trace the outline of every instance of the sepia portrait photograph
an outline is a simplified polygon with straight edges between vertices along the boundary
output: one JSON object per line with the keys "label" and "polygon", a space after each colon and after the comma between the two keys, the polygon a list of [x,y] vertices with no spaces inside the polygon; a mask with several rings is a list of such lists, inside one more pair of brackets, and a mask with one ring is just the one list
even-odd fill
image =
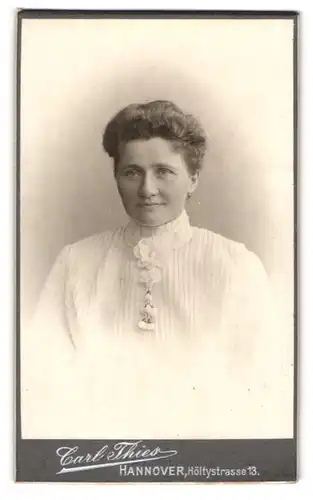
{"label": "sepia portrait photograph", "polygon": [[19,329],[18,333],[20,440],[144,440],[282,440],[293,440],[295,429],[295,193],[295,16],[240,16],[110,15],[63,15],[27,14],[20,17],[19,106]]}

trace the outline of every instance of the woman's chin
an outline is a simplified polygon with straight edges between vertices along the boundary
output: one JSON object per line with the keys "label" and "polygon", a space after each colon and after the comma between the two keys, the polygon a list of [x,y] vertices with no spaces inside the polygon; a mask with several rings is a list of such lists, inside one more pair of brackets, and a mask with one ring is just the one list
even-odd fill
{"label": "woman's chin", "polygon": [[165,221],[164,221],[160,218],[146,216],[144,217],[138,217],[134,218],[135,222],[136,222],[141,225],[151,227],[156,227],[166,223]]}
{"label": "woman's chin", "polygon": [[138,210],[128,211],[128,213],[129,217],[137,223],[144,226],[150,226],[152,227],[161,225],[165,223],[164,218],[158,209],[157,211],[156,209],[151,207],[150,209],[146,209]]}
{"label": "woman's chin", "polygon": [[168,223],[172,221],[177,218],[181,214],[168,213],[166,214],[160,210],[141,210],[143,211],[138,211],[130,213],[128,212],[129,217],[133,220],[138,224],[143,226],[154,227],[160,226]]}

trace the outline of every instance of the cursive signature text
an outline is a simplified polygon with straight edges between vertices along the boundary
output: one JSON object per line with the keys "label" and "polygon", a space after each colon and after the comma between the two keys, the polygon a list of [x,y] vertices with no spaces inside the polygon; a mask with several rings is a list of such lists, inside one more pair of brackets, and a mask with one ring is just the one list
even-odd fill
{"label": "cursive signature text", "polygon": [[123,441],[117,443],[112,447],[106,444],[95,453],[80,453],[78,446],[70,447],[65,446],[57,449],[56,453],[60,459],[61,470],[56,474],[62,474],[74,471],[80,471],[120,465],[158,460],[167,458],[177,454],[177,450],[162,450],[159,446],[152,449],[148,448],[140,440],[135,442]]}

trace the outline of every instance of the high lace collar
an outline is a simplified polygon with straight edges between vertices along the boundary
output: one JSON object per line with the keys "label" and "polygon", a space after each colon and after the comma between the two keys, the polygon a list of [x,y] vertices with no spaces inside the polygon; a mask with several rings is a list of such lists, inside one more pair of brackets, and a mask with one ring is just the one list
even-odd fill
{"label": "high lace collar", "polygon": [[133,248],[140,242],[144,242],[150,246],[157,250],[172,249],[176,249],[185,244],[191,239],[192,233],[192,229],[189,222],[189,218],[185,210],[174,220],[160,226],[153,227],[151,226],[143,226],[131,219],[124,230],[124,238],[127,245]]}

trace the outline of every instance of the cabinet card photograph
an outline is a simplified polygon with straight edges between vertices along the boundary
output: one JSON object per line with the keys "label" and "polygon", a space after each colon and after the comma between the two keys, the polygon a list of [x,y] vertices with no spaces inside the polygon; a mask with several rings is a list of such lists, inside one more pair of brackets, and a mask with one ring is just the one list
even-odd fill
{"label": "cabinet card photograph", "polygon": [[22,481],[178,482],[289,481],[296,480],[296,217],[297,13],[158,12],[52,11],[23,10],[19,11],[17,60],[18,300],[16,371],[17,389],[16,479]]}

